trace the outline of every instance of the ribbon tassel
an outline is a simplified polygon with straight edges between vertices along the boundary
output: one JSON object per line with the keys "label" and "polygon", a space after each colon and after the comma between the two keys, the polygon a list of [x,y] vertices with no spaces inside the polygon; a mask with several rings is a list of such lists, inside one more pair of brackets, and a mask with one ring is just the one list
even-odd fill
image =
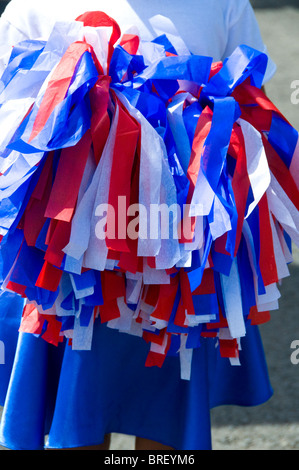
{"label": "ribbon tassel", "polygon": [[213,63],[212,58],[191,54],[169,19],[160,16],[151,19],[157,37],[148,42],[133,29],[123,33],[115,20],[102,12],[85,12],[75,22],[56,24],[48,41],[25,41],[15,46],[1,80],[0,97],[0,178],[0,238],[1,289],[16,293],[26,300],[20,331],[38,335],[54,346],[65,340],[73,350],[91,350],[95,322],[105,323],[108,327],[137,337],[149,344],[145,367],[162,367],[168,355],[176,356],[180,364],[182,380],[191,380],[193,351],[205,341],[214,341],[222,358],[229,358],[231,366],[240,365],[242,342],[249,324],[260,324],[271,320],[271,312],[279,307],[279,282],[290,274],[288,266],[292,260],[291,243],[299,244],[298,133],[262,91],[268,56],[247,46],[239,46],[225,62]]}

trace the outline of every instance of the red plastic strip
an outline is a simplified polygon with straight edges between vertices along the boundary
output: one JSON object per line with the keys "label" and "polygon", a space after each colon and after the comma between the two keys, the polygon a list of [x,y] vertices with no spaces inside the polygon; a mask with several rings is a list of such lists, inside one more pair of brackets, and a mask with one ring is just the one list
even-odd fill
{"label": "red plastic strip", "polygon": [[48,218],[54,219],[67,222],[71,221],[74,212],[81,183],[91,145],[91,134],[88,130],[78,144],[73,147],[66,148],[61,151],[58,167],[45,215]]}
{"label": "red plastic strip", "polygon": [[84,26],[99,27],[112,27],[112,33],[110,38],[109,45],[108,63],[109,65],[113,52],[115,43],[117,42],[121,35],[121,31],[119,26],[117,22],[112,18],[103,12],[97,11],[91,11],[83,14],[76,18],[76,21],[80,21],[84,23]]}

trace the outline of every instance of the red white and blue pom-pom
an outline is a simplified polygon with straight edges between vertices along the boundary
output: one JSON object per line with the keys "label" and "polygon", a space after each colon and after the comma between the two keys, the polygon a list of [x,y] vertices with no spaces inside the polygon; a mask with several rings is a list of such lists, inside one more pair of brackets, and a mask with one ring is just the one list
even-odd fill
{"label": "red white and blue pom-pom", "polygon": [[278,308],[278,282],[289,275],[288,265],[292,260],[291,243],[299,244],[299,158],[298,133],[261,90],[267,64],[267,55],[242,45],[224,62],[213,63],[212,58],[192,55],[179,37],[160,35],[152,41],[146,41],[134,34],[122,34],[115,20],[100,12],[89,12],[70,23],[57,23],[48,41],[27,40],[15,46],[0,82],[0,199],[1,273],[2,290],[13,291],[26,299],[20,331],[35,334],[56,345],[67,338],[73,350],[87,350],[91,348],[95,319],[123,332],[142,337],[150,346],[146,366],[162,366],[171,344],[175,344],[182,360],[182,378],[189,378],[192,351],[207,337],[218,337],[221,356],[230,358],[232,364],[239,364],[239,350],[248,325],[269,321],[270,311]]}

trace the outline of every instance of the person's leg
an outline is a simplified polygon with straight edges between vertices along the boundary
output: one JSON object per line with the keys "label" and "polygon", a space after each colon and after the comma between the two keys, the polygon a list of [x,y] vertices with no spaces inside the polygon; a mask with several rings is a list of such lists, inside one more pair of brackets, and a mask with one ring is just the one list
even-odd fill
{"label": "person's leg", "polygon": [[80,447],[76,448],[62,449],[65,450],[109,450],[110,446],[111,438],[110,434],[106,434],[108,435],[105,435],[104,442],[101,444],[93,446]]}
{"label": "person's leg", "polygon": [[135,445],[135,450],[174,450],[173,448],[162,444],[158,442],[143,438],[137,437],[136,436]]}

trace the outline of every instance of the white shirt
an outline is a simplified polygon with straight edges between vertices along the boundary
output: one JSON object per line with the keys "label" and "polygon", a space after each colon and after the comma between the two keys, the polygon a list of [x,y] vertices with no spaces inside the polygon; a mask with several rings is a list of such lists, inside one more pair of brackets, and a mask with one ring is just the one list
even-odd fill
{"label": "white shirt", "polygon": [[[232,53],[237,46],[245,44],[261,51],[266,51],[253,10],[248,0],[48,0],[11,0],[3,14],[0,21],[0,72],[8,58],[11,46],[24,39],[47,39],[56,21],[67,20],[75,20],[78,16],[87,11],[102,10],[117,21],[123,33],[132,26],[137,27],[141,37],[150,40],[157,35],[152,29],[149,19],[158,14],[168,17],[172,22],[189,49],[194,54],[211,56],[216,61],[222,60]],[[275,72],[275,66],[270,58],[265,81],[269,80]]]}

